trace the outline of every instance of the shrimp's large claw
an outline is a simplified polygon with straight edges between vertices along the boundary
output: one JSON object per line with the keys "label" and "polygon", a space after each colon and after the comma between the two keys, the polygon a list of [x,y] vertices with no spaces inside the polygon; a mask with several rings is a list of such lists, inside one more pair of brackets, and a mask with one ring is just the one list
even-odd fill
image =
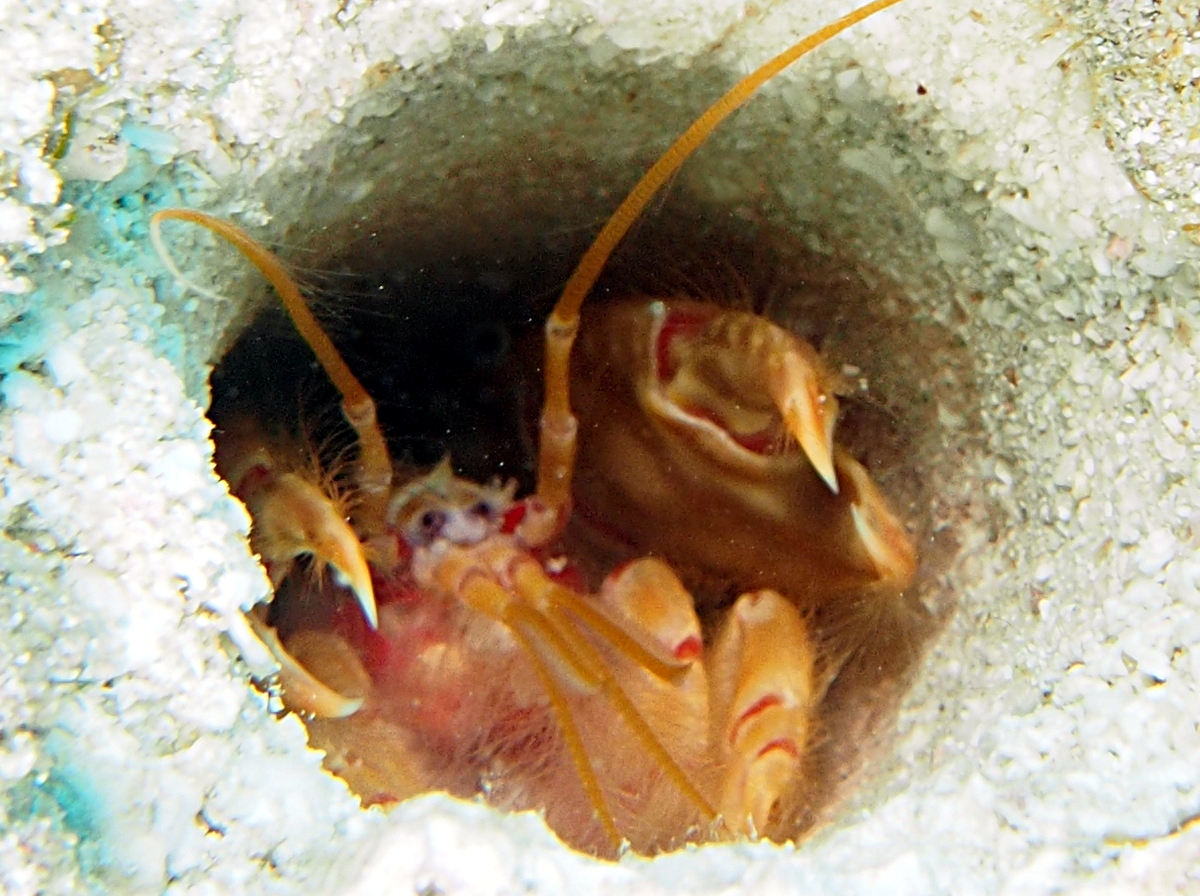
{"label": "shrimp's large claw", "polygon": [[832,441],[838,410],[832,376],[812,346],[763,317],[687,299],[648,300],[615,301],[586,310],[571,385],[581,429],[589,434],[579,447],[580,461],[574,497],[581,516],[604,524],[600,536],[640,552],[657,551],[679,569],[696,570],[753,588],[775,588],[801,606],[816,607],[865,590],[894,596],[910,584],[916,569],[915,551],[908,534],[862,466]]}

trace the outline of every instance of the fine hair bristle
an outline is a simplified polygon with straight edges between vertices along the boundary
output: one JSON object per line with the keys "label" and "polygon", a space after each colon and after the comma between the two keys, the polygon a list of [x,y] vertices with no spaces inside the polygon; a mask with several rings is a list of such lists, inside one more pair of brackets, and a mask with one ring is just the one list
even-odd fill
{"label": "fine hair bristle", "polygon": [[827,667],[837,677],[850,675],[857,666],[869,670],[873,677],[894,677],[911,671],[936,623],[914,595],[908,592],[897,594],[866,591],[840,600],[832,610],[828,606],[819,611],[814,623],[818,627],[822,653]]}

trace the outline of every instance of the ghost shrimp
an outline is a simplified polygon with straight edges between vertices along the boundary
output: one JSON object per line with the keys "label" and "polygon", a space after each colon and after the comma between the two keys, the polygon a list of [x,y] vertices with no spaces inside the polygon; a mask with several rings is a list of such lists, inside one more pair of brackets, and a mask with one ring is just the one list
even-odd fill
{"label": "ghost shrimp", "polygon": [[[356,434],[356,453],[336,484],[305,447],[245,416],[226,422],[218,433],[217,468],[251,512],[253,543],[279,593],[296,589],[306,597],[287,612],[254,612],[252,623],[279,660],[285,704],[309,717],[311,741],[367,803],[390,803],[430,789],[484,798],[499,809],[540,809],[564,841],[598,855],[615,856],[625,846],[647,854],[693,842],[742,837],[789,837],[780,820],[803,793],[805,760],[821,688],[808,610],[855,593],[896,594],[912,580],[916,559],[909,537],[861,465],[835,443],[838,404],[834,379],[810,345],[765,318],[685,298],[639,295],[583,309],[584,300],[614,248],[652,196],[724,117],[785,66],[851,25],[900,0],[878,0],[812,35],[743,80],[696,122],[635,187],[580,262],[546,324],[536,489],[520,499],[512,483],[478,484],[455,475],[448,460],[428,471],[394,465],[370,397],[319,324],[281,261],[235,226],[197,211],[172,209],[155,214],[153,228],[172,218],[203,226],[236,246],[273,284],[298,331],[342,396],[342,412]],[[598,578],[572,552],[572,507],[582,520],[635,555]],[[713,632],[704,631],[680,569],[738,583],[738,594]],[[296,571],[303,556],[331,574],[314,580]]]}

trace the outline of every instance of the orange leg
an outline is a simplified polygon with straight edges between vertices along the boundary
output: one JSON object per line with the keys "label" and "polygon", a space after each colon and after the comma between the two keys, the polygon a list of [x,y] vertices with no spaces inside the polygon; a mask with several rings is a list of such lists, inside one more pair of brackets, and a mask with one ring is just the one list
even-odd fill
{"label": "orange leg", "polygon": [[[594,608],[579,612],[583,599],[549,579],[540,564],[505,537],[496,537],[470,547],[439,543],[414,553],[413,572],[418,584],[456,595],[468,605],[508,627],[536,668],[566,741],[569,753],[598,819],[611,835],[617,830],[566,698],[568,690],[599,694],[613,708],[640,745],[704,819],[714,819],[715,810],[657,736],[586,632],[620,653],[659,668],[671,675],[687,668],[692,661],[653,656],[656,651]],[[598,627],[590,624],[597,619],[606,620]]]}
{"label": "orange leg", "polygon": [[775,804],[799,781],[817,699],[813,678],[813,650],[797,608],[774,591],[766,590],[740,596],[729,614],[714,647],[709,668],[713,691],[714,738],[724,773],[720,810],[727,829],[735,836],[760,836],[765,831]]}

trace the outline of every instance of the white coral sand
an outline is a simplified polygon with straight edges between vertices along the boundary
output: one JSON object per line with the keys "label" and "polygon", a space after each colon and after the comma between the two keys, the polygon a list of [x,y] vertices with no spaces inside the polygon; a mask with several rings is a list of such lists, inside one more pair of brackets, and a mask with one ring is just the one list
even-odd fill
{"label": "white coral sand", "polygon": [[[596,93],[624,94],[618,72],[657,62],[677,67],[679,97],[702,62],[741,72],[849,4],[593,0],[192,3],[86,0],[72,5],[0,3],[0,186],[0,477],[0,619],[0,884],[6,893],[161,892],[180,894],[343,892],[902,893],[1160,892],[1194,883],[1200,835],[1185,824],[1200,812],[1200,595],[1197,591],[1200,303],[1190,226],[1200,221],[1194,118],[1200,38],[1195,21],[1166,22],[1149,0],[1069,6],[1049,20],[1044,3],[911,0],[840,38],[773,88],[779,138],[802,142],[807,130],[846,128],[825,178],[858,178],[892,199],[915,238],[897,245],[868,202],[846,198],[840,237],[915,294],[930,278],[953,285],[922,309],[958,331],[972,348],[989,456],[964,487],[981,486],[996,516],[952,575],[962,603],[905,706],[894,751],[837,820],[800,851],[742,844],[608,867],[562,850],[535,817],[510,818],[431,796],[384,815],[364,812],[306,749],[299,722],[273,718],[236,655],[263,671],[238,614],[268,588],[245,543],[246,517],[212,473],[202,409],[207,362],[235,308],[183,294],[148,250],[144,221],[155,204],[218,204],[220,212],[281,231],[309,212],[303,194],[268,189],[280,172],[373,114],[428,101],[442,82],[481,91],[507,115],[538,114],[539,79],[587,69]],[[805,166],[783,151],[773,176],[799,217],[820,215]],[[519,77],[472,79],[472,67],[501,59]],[[404,160],[437,183],[439,158]],[[745,137],[772,126],[748,112]],[[217,288],[236,295],[236,277],[225,272]],[[615,134],[603,152],[629,159]]]}

